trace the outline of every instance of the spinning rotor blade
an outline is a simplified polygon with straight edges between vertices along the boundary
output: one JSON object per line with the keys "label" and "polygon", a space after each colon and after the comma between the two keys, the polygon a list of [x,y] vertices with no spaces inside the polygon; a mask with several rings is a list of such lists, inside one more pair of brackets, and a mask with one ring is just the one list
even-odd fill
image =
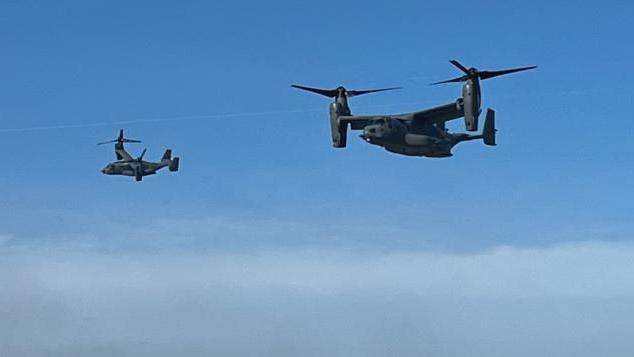
{"label": "spinning rotor blade", "polygon": [[337,96],[338,92],[336,89],[332,90],[323,89],[304,86],[298,85],[291,85],[291,87],[311,92],[322,95],[328,97],[333,98]]}
{"label": "spinning rotor blade", "polygon": [[469,70],[456,60],[451,60],[450,63],[452,64],[463,72],[468,75],[469,74]]}
{"label": "spinning rotor blade", "polygon": [[122,161],[124,162],[129,163],[138,163],[142,162],[144,156],[147,150],[146,148],[142,151],[141,155],[136,158],[127,160]]}
{"label": "spinning rotor blade", "polygon": [[118,139],[114,139],[114,140],[107,141],[98,143],[97,145],[102,145],[111,143],[115,143],[118,142]]}
{"label": "spinning rotor blade", "polygon": [[470,79],[477,79],[483,80],[499,76],[517,72],[524,71],[537,68],[537,66],[531,66],[509,69],[505,70],[489,71],[480,71],[475,68],[470,68],[468,69],[456,60],[451,60],[450,63],[466,74],[460,77],[455,78],[448,80],[432,83],[432,85],[442,84],[445,83],[462,82],[466,81]]}
{"label": "spinning rotor blade", "polygon": [[112,143],[141,143],[141,141],[139,140],[132,139],[128,139],[124,137],[123,129],[121,129],[117,138],[112,140],[98,143],[97,145],[100,145]]}
{"label": "spinning rotor blade", "polygon": [[450,63],[465,73],[465,75],[451,79],[437,82],[431,83],[431,85],[435,85],[449,83],[463,82],[468,80],[473,74],[473,73],[459,62],[456,60],[451,60]]}
{"label": "spinning rotor blade", "polygon": [[456,78],[438,82],[432,83],[430,84],[433,85],[443,84],[447,83],[460,82],[466,81],[468,78],[468,76],[462,76]]}
{"label": "spinning rotor blade", "polygon": [[142,152],[140,156],[137,159],[137,161],[140,161],[138,162],[142,161],[143,158],[146,153],[147,149],[145,148]]}
{"label": "spinning rotor blade", "polygon": [[398,89],[402,89],[402,87],[392,87],[390,88],[377,89],[369,90],[354,90],[346,91],[346,92],[349,98],[350,97],[361,95],[378,92],[394,90]]}
{"label": "spinning rotor blade", "polygon": [[108,141],[98,143],[97,145],[100,145],[112,143],[140,143],[143,141],[131,139],[127,139],[123,138],[125,139],[116,139]]}
{"label": "spinning rotor blade", "polygon": [[479,75],[480,79],[486,79],[507,74],[523,71],[529,70],[537,68],[537,66],[527,66],[529,67],[524,67],[511,69],[494,71],[483,71],[479,72]]}
{"label": "spinning rotor blade", "polygon": [[291,85],[291,87],[311,92],[332,98],[336,98],[342,92],[345,96],[350,97],[372,93],[393,90],[397,89],[401,89],[403,87],[395,87],[378,89],[364,90],[347,90],[343,87],[339,87],[335,89],[323,89],[317,88],[298,85]]}

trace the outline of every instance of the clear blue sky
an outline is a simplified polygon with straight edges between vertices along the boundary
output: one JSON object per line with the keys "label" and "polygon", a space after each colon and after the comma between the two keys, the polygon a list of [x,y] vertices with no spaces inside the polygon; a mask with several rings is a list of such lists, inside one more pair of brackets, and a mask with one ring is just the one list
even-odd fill
{"label": "clear blue sky", "polygon": [[[11,243],[87,237],[112,249],[147,248],[153,237],[143,226],[169,226],[175,238],[168,247],[231,248],[358,245],[391,249],[427,248],[462,251],[503,245],[542,246],[577,240],[624,240],[634,232],[630,214],[634,208],[631,104],[634,54],[630,44],[632,5],[626,2],[604,2],[599,6],[579,6],[547,1],[374,3],[350,1],[335,3],[283,1],[265,2],[74,1],[50,2],[11,1],[0,4],[0,146],[5,155],[0,182],[0,233],[12,237]],[[406,112],[454,100],[461,93],[458,85],[430,87],[428,83],[458,75],[447,60],[458,59],[468,66],[496,69],[535,64],[538,70],[483,82],[484,106],[498,110],[499,146],[492,149],[475,142],[459,145],[452,159],[406,158],[365,144],[352,133],[346,150],[334,150],[330,145],[326,99],[289,89],[291,82],[326,87],[344,84],[350,88],[403,85],[404,90],[352,99],[354,113]],[[113,157],[112,148],[94,144],[114,137],[120,127],[145,144],[129,147],[134,154],[148,147],[148,158],[158,158],[167,146],[182,158],[181,173],[162,172],[138,185],[128,178],[102,176],[99,169]],[[222,238],[216,222],[261,230],[273,225],[279,232],[262,232],[249,239]],[[235,116],[119,125],[118,121],[240,114]],[[139,238],[113,239],[122,231],[137,231]],[[29,131],[21,129],[65,125],[81,127]]]}

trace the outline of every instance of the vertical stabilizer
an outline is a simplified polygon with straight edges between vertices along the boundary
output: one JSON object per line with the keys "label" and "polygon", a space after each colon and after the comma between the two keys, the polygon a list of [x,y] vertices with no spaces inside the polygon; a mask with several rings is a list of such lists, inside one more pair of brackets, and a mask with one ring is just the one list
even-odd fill
{"label": "vertical stabilizer", "polygon": [[496,146],[496,138],[495,117],[495,111],[491,109],[487,109],[487,111],[483,131],[483,140],[486,145],[492,146]]}
{"label": "vertical stabilizer", "polygon": [[161,161],[165,162],[166,160],[167,162],[171,161],[172,154],[172,150],[171,149],[167,149],[162,157]]}

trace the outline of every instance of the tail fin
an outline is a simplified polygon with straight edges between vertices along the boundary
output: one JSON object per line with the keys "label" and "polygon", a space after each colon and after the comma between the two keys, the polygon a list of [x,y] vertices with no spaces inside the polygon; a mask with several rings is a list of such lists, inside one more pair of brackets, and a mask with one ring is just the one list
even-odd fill
{"label": "tail fin", "polygon": [[174,157],[170,162],[168,166],[170,172],[175,172],[179,170],[179,157]]}
{"label": "tail fin", "polygon": [[161,160],[163,162],[167,162],[171,161],[172,152],[171,149],[167,149],[164,154]]}
{"label": "tail fin", "polygon": [[171,149],[167,149],[164,154],[161,160],[161,163],[167,166],[171,172],[178,171],[179,167],[179,158],[177,157],[172,158],[172,151]]}
{"label": "tail fin", "polygon": [[486,145],[495,146],[496,144],[496,139],[495,118],[495,111],[491,109],[487,109],[487,111],[483,131],[483,140]]}

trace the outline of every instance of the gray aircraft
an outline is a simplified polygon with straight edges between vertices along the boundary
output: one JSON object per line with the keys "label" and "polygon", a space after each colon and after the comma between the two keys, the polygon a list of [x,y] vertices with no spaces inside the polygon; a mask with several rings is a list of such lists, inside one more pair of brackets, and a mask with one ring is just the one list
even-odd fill
{"label": "gray aircraft", "polygon": [[463,89],[463,97],[451,103],[411,113],[391,115],[380,115],[360,116],[352,115],[347,98],[360,95],[397,89],[400,88],[389,88],[365,90],[348,90],[341,86],[335,89],[323,89],[293,84],[292,87],[335,99],[330,106],[330,115],[331,135],[333,146],[337,148],[345,148],[347,143],[347,129],[363,131],[360,137],[368,143],[384,147],[387,151],[408,156],[443,157],[450,157],[452,148],[462,142],[482,139],[485,145],[496,146],[495,110],[487,109],[484,128],[480,135],[472,135],[464,133],[450,133],[446,128],[446,122],[464,117],[466,130],[477,131],[481,102],[479,80],[530,69],[536,67],[527,67],[498,71],[479,71],[475,68],[467,69],[456,61],[450,62],[465,71],[465,76],[434,84],[453,82],[465,82]]}
{"label": "gray aircraft", "polygon": [[166,150],[160,162],[150,162],[142,160],[147,150],[145,148],[139,157],[134,158],[124,149],[124,143],[139,143],[142,141],[124,138],[123,130],[120,130],[119,136],[114,140],[98,143],[100,145],[111,143],[115,143],[115,153],[117,161],[108,164],[100,171],[104,174],[109,175],[115,175],[134,176],[136,181],[142,181],[143,176],[154,175],[159,170],[167,166],[170,172],[178,171],[179,167],[179,157],[172,158],[171,148]]}
{"label": "gray aircraft", "polygon": [[395,89],[391,88],[368,90],[347,90],[343,87],[331,90],[295,85],[293,87],[336,99],[330,106],[330,118],[332,142],[335,148],[346,148],[348,126],[352,130],[360,130],[364,132],[359,136],[368,143],[384,147],[387,151],[408,156],[443,157],[452,156],[451,149],[460,142],[482,139],[486,145],[495,145],[495,114],[493,110],[488,111],[484,129],[482,135],[473,135],[462,133],[449,133],[445,126],[445,122],[463,117],[464,113],[463,99],[459,99],[452,103],[411,113],[392,115],[381,115],[359,116],[353,115],[348,105],[348,97]]}

